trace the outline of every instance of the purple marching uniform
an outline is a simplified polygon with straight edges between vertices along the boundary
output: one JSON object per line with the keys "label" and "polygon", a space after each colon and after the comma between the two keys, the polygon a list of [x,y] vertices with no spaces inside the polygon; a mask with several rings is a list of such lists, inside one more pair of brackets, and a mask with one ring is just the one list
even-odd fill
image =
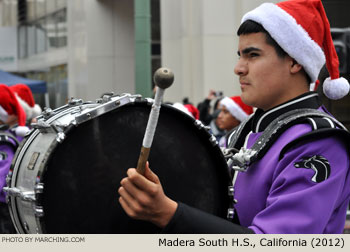
{"label": "purple marching uniform", "polygon": [[[6,201],[6,193],[2,190],[6,185],[6,178],[10,168],[17,147],[19,142],[23,140],[23,137],[15,136],[12,131],[7,130],[0,133],[0,138],[1,136],[0,143],[0,223],[0,233],[15,233],[15,231],[9,215],[8,208]],[[11,135],[13,137],[7,137]]]}
{"label": "purple marching uniform", "polygon": [[[4,193],[2,189],[6,184],[6,177],[9,171],[13,157],[14,159],[15,147],[19,144],[13,139],[9,138],[8,141],[10,143],[6,144],[0,143],[0,151],[1,155],[0,160],[0,190],[1,188],[0,195],[0,202],[6,203],[5,202],[6,194]],[[16,137],[17,141],[20,142],[23,140],[23,137],[17,136]],[[13,134],[13,133],[9,131],[6,131],[6,133],[14,135]]]}
{"label": "purple marching uniform", "polygon": [[[342,233],[344,227],[345,219],[350,193],[349,156],[345,143],[332,136],[315,140],[311,142],[301,142],[285,153],[281,160],[279,156],[284,146],[295,139],[311,131],[311,126],[307,124],[299,124],[290,128],[281,135],[261,160],[252,164],[247,173],[238,172],[235,188],[237,202],[236,209],[240,219],[241,225],[249,227],[256,233]],[[253,123],[253,132],[248,136],[247,147],[251,147],[270,121],[286,109],[285,103],[276,108],[270,114],[266,113],[262,114]],[[318,104],[312,105],[316,97],[308,94],[290,102],[287,107],[298,106],[309,103],[315,108]],[[314,159],[314,166],[321,166],[317,171],[300,166],[300,162],[306,161],[314,156],[323,157],[323,159]],[[324,168],[326,173],[316,181],[315,172],[321,173]],[[320,106],[319,110],[326,112],[324,108]],[[329,162],[329,172],[326,170]],[[298,101],[309,96],[306,100]]]}
{"label": "purple marching uniform", "polygon": [[[349,148],[346,142],[347,140],[336,135],[317,136],[310,141],[303,139],[290,146],[288,144],[313,130],[309,123],[299,123],[285,130],[268,150],[262,158],[251,164],[246,172],[236,172],[233,181],[236,201],[235,211],[239,219],[239,225],[195,209],[180,202],[174,216],[162,232],[168,233],[305,233],[342,233],[344,226],[350,195],[350,179]],[[265,112],[259,109],[247,123],[250,133],[239,136],[247,148],[251,148],[262,133],[272,121],[287,112],[298,109],[309,108],[327,112],[319,101],[317,93],[309,92]]]}
{"label": "purple marching uniform", "polygon": [[[10,145],[1,144],[0,147],[0,152],[1,156],[0,161],[0,190],[1,188],[0,197],[0,202],[4,203],[6,202],[5,199],[6,196],[2,189],[6,186],[6,177],[9,171],[9,169],[11,165],[12,160],[14,156],[14,152],[13,147],[8,146]],[[8,141],[12,141],[14,140],[10,140]]]}

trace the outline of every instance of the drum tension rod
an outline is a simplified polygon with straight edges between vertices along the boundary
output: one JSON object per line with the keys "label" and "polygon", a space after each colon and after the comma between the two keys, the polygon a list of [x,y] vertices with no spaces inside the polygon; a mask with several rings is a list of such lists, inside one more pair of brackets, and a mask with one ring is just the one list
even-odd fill
{"label": "drum tension rod", "polygon": [[19,189],[15,187],[11,188],[7,187],[5,187],[4,186],[3,191],[7,193],[8,196],[17,197],[24,201],[34,202],[36,200],[34,191],[25,191],[23,192]]}

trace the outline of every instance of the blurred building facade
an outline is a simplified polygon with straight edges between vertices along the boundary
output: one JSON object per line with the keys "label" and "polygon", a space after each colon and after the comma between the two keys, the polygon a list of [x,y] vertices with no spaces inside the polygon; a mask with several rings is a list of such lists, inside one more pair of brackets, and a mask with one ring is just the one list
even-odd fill
{"label": "blurred building facade", "polygon": [[[6,71],[10,71],[29,78],[35,79],[46,80],[52,107],[56,107],[64,104],[68,95],[67,79],[68,53],[67,42],[68,38],[67,29],[67,0],[58,0],[40,1],[30,0],[26,1],[20,0],[4,0],[0,2],[0,37],[4,37],[3,30],[14,31],[15,35],[10,38],[4,46],[3,42],[0,47],[0,57],[7,55],[2,52],[9,46],[14,46],[13,54],[14,60],[11,65],[7,62],[0,63],[0,68]],[[36,95],[34,96],[39,103],[44,104],[44,97]]]}
{"label": "blurred building facade", "polygon": [[174,70],[176,81],[174,87],[165,94],[166,99],[173,101],[186,96],[196,104],[208,95],[210,89],[223,92],[227,96],[240,95],[240,86],[233,70],[238,57],[237,53],[238,39],[236,32],[242,17],[246,12],[253,9],[266,1],[262,0],[221,0],[217,1],[207,0],[161,0],[161,9],[162,59],[162,64],[169,67]]}
{"label": "blurred building facade", "polygon": [[[105,92],[126,93],[134,93],[137,89],[135,82],[135,16],[134,1],[122,0],[0,0],[0,33],[7,29],[7,47],[0,51],[0,69],[20,74],[29,78],[47,80],[51,106],[55,108],[66,103],[67,99],[72,96],[90,100],[94,100]],[[233,65],[236,58],[236,48],[237,38],[233,35],[242,14],[263,2],[262,0],[247,1],[239,0],[235,1],[227,0],[214,1],[206,0],[149,0],[151,8],[151,72],[162,65],[172,68],[176,77],[175,85],[166,93],[165,99],[174,102],[186,97],[195,103],[201,100],[211,88],[229,93],[238,88],[234,84]],[[13,51],[9,57],[4,51]]]}
{"label": "blurred building facade", "polygon": [[[47,80],[51,107],[63,106],[71,96],[93,101],[105,92],[126,93],[135,93],[140,89],[135,76],[136,58],[137,49],[135,43],[137,36],[135,7],[137,0],[0,0],[0,69],[20,74],[29,78]],[[144,15],[149,17],[151,28],[150,46],[151,50],[151,72],[161,66],[167,66],[175,72],[175,83],[165,94],[165,101],[177,102],[186,97],[195,104],[207,96],[210,89],[221,91],[227,96],[238,95],[240,91],[238,79],[234,74],[233,69],[237,59],[237,50],[238,38],[235,34],[243,14],[261,4],[266,0],[140,0],[149,2],[150,8]],[[332,27],[350,27],[350,19],[347,14],[350,4],[348,0],[323,0]],[[345,110],[350,106],[347,98],[339,102],[325,101],[340,119],[350,125],[350,120]],[[144,61],[138,64],[143,66]]]}

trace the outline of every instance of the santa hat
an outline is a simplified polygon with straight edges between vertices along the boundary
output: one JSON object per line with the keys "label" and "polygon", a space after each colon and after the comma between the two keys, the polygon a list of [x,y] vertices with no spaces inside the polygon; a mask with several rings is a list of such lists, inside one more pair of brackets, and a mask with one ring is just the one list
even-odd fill
{"label": "santa hat", "polygon": [[8,112],[7,114],[6,110],[3,109],[1,105],[0,106],[0,121],[5,122],[7,121],[8,117]]}
{"label": "santa hat", "polygon": [[180,103],[174,103],[173,106],[174,107],[189,115],[193,118],[198,120],[199,118],[199,111],[196,107],[191,104],[186,104],[184,105]]}
{"label": "santa hat", "polygon": [[0,114],[3,118],[0,119],[4,122],[8,121],[7,120],[8,115],[13,115],[17,116],[18,120],[18,126],[15,131],[18,136],[24,136],[29,130],[29,128],[25,126],[26,120],[26,115],[24,111],[18,102],[15,95],[10,89],[9,87],[3,84],[0,84],[0,106],[1,106],[3,110],[1,114]]}
{"label": "santa hat", "polygon": [[251,106],[247,105],[242,101],[240,96],[234,96],[232,97],[226,97],[221,100],[220,103],[221,106],[225,106],[226,108],[230,113],[233,116],[237,119],[242,122],[243,121],[251,114],[253,113],[253,109]]}
{"label": "santa hat", "polygon": [[339,99],[345,96],[349,91],[349,82],[344,78],[339,78],[339,60],[331,36],[329,22],[322,4],[320,0],[291,0],[275,4],[271,3],[265,3],[244,15],[242,19],[242,23],[248,20],[254,21],[262,25],[264,28],[286,53],[296,60],[303,67],[310,78],[311,82],[315,82],[323,65],[326,64],[330,77],[326,79],[323,85],[323,90],[326,96],[331,99]]}
{"label": "santa hat", "polygon": [[24,110],[26,114],[27,120],[30,120],[40,115],[42,111],[39,105],[35,103],[34,98],[30,89],[27,85],[23,84],[17,84],[9,87],[15,93],[18,100],[20,104]]}

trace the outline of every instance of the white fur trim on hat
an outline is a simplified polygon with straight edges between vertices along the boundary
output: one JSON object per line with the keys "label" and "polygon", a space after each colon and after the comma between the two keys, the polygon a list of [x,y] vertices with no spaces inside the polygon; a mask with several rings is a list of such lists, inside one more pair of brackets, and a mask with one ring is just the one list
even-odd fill
{"label": "white fur trim on hat", "polygon": [[172,106],[181,111],[185,113],[193,118],[195,117],[190,112],[189,110],[188,112],[188,110],[183,104],[179,103],[174,103]]}
{"label": "white fur trim on hat", "polygon": [[39,105],[37,104],[34,105],[34,107],[30,107],[24,100],[17,95],[17,93],[15,94],[18,101],[25,112],[26,114],[26,119],[29,120],[30,120],[40,115],[42,111]]}
{"label": "white fur trim on hat", "polygon": [[348,81],[344,78],[343,77],[336,79],[331,80],[331,78],[329,77],[324,81],[323,86],[323,91],[326,96],[330,99],[335,100],[343,98],[343,97],[349,93],[349,85]]}
{"label": "white fur trim on hat", "polygon": [[234,102],[231,98],[225,97],[220,101],[220,105],[224,105],[226,108],[230,113],[233,116],[241,122],[245,120],[248,116],[240,106]]}
{"label": "white fur trim on hat", "polygon": [[5,123],[6,121],[7,123],[8,115],[8,114],[5,109],[4,110],[2,106],[0,106],[0,120]]}
{"label": "white fur trim on hat", "polygon": [[40,115],[42,111],[41,107],[37,104],[36,103],[32,109],[32,110],[33,116],[32,114],[33,118],[34,118]]}
{"label": "white fur trim on hat", "polygon": [[17,95],[17,93],[15,94],[18,101],[20,105],[23,109],[26,115],[26,120],[30,120],[32,117],[32,108],[22,99]]}
{"label": "white fur trim on hat", "polygon": [[17,136],[22,136],[23,138],[30,129],[26,126],[17,126],[15,130],[15,132]]}
{"label": "white fur trim on hat", "polygon": [[321,48],[309,35],[302,26],[298,24],[294,18],[281,8],[274,4],[270,3],[265,3],[244,15],[242,19],[242,23],[249,19],[262,25],[268,32],[271,36],[287,54],[296,60],[300,64],[301,64],[311,79],[311,82],[315,82],[322,67],[325,63],[325,56]]}

